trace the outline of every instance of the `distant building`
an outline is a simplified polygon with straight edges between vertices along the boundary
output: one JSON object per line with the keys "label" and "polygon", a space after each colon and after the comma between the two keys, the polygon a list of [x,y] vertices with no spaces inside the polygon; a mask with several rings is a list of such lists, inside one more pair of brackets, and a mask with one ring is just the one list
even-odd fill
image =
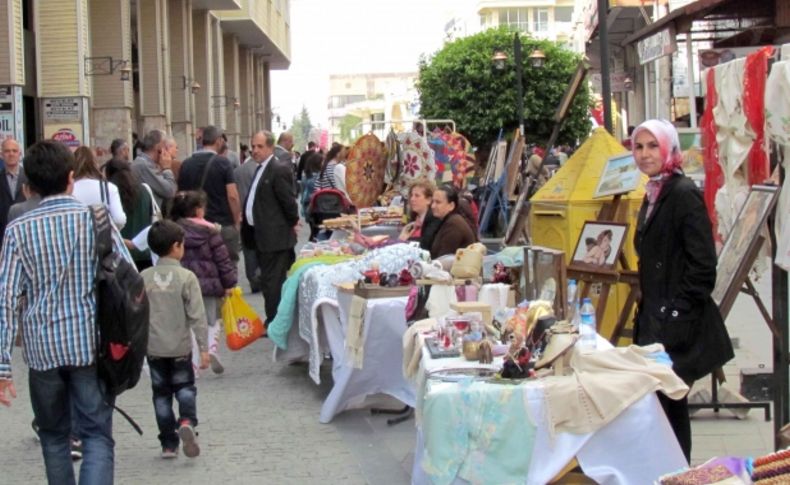
{"label": "distant building", "polygon": [[537,38],[561,42],[573,50],[574,9],[577,0],[478,0],[473,3],[460,3],[452,18],[445,23],[445,36],[448,41],[474,34],[487,29],[508,25],[511,29],[527,33]]}
{"label": "distant building", "polygon": [[[417,72],[405,73],[331,74],[328,105],[329,111],[329,142],[348,142],[365,133],[372,131],[383,139],[389,131],[390,127],[394,126],[397,132],[404,129],[404,121],[412,120],[415,116],[417,93],[415,87],[415,82],[418,76]],[[359,118],[358,126],[355,125],[348,139],[343,139],[343,126],[353,119],[353,117]]]}

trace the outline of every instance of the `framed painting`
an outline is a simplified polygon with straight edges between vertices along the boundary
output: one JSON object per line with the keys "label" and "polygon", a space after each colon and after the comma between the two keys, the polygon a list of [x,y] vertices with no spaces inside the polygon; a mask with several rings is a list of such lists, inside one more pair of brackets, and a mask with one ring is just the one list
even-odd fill
{"label": "framed painting", "polygon": [[721,251],[718,258],[716,284],[712,293],[712,298],[719,307],[722,314],[725,318],[734,300],[741,288],[756,257],[756,253],[764,239],[760,233],[774,207],[779,190],[777,186],[754,185],[736,219]]}
{"label": "framed painting", "polygon": [[627,193],[637,189],[642,179],[642,174],[636,164],[632,153],[624,153],[609,158],[607,161],[593,196],[595,198]]}
{"label": "framed painting", "polygon": [[584,225],[571,260],[571,265],[575,268],[595,272],[610,272],[614,270],[627,233],[628,225],[623,223],[587,221]]}

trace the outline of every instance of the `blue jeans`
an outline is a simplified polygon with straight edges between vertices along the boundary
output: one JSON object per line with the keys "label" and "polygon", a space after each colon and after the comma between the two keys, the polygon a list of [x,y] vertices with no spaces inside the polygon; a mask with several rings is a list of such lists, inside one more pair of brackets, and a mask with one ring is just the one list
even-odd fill
{"label": "blue jeans", "polygon": [[114,399],[108,396],[105,401],[104,386],[99,381],[95,366],[81,367],[61,367],[45,371],[29,370],[29,383],[31,402],[40,437],[48,482],[52,484],[76,484],[70,451],[70,435],[72,431],[72,411],[79,427],[78,436],[83,442],[83,460],[80,468],[79,485],[113,484],[114,462],[114,441],[112,437],[112,416]]}
{"label": "blue jeans", "polygon": [[[152,385],[154,409],[157,423],[160,433],[158,437],[163,448],[176,449],[180,443],[177,431],[179,423],[184,420],[188,420],[192,426],[197,426],[195,378],[191,354],[184,357],[174,358],[148,357]],[[173,396],[178,400],[180,418],[176,421],[173,409]]]}

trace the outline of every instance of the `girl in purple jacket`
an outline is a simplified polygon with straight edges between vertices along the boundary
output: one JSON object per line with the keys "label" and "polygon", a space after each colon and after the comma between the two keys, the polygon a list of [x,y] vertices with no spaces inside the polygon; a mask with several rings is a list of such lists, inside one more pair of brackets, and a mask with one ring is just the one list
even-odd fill
{"label": "girl in purple jacket", "polygon": [[212,371],[219,374],[225,371],[218,357],[218,342],[222,326],[219,311],[221,301],[237,283],[237,268],[230,258],[228,250],[220,234],[220,226],[204,219],[207,201],[206,194],[202,191],[183,191],[177,193],[172,201],[168,217],[176,222],[185,230],[184,255],[181,261],[182,265],[193,272],[198,278],[203,298],[209,332],[209,352]]}

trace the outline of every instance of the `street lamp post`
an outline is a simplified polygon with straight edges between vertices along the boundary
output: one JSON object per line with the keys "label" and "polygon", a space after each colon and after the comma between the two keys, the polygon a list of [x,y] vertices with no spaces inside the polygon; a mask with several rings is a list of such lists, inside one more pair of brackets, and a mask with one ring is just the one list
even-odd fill
{"label": "street lamp post", "polygon": [[[519,133],[522,138],[525,134],[524,111],[523,78],[522,46],[519,33],[515,33],[513,40],[514,59],[516,70],[516,79],[517,105],[519,125]],[[545,60],[545,56],[541,50],[537,49],[530,54],[529,59],[532,67],[539,68],[543,67]],[[502,51],[496,51],[492,58],[495,68],[499,70],[503,70],[507,59],[507,54]]]}

